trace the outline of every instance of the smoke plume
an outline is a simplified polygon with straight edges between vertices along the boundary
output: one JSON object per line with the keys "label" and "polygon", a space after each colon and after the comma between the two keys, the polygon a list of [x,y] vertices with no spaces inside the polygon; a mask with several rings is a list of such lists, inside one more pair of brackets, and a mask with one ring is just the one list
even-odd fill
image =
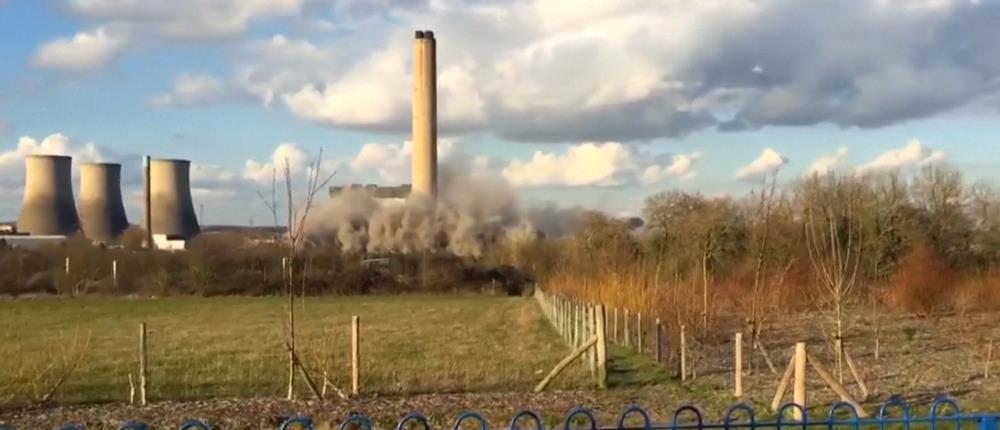
{"label": "smoke plume", "polygon": [[[377,199],[370,190],[359,188],[348,188],[315,209],[309,216],[305,232],[313,239],[320,241],[335,238],[345,252],[388,253],[392,252],[409,253],[425,251],[445,252],[460,256],[478,257],[487,248],[503,242],[514,242],[530,240],[539,234],[560,235],[571,229],[579,215],[579,210],[559,210],[550,205],[538,210],[521,211],[517,194],[506,181],[462,174],[459,170],[442,166],[439,179],[439,195],[436,202],[421,196],[412,196],[406,199]],[[544,228],[536,227],[536,221]]]}

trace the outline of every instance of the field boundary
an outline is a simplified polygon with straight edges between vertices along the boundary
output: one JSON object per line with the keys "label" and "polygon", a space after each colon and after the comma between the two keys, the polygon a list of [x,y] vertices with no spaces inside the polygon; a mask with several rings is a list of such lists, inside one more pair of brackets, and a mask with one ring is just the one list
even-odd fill
{"label": "field boundary", "polygon": [[[943,397],[935,400],[924,415],[915,415],[908,404],[899,398],[893,398],[882,404],[875,418],[860,418],[858,409],[847,403],[841,402],[831,405],[826,414],[817,411],[816,418],[810,417],[806,409],[794,403],[784,404],[777,414],[767,420],[758,421],[756,411],[747,404],[737,404],[728,408],[719,421],[709,420],[697,405],[682,406],[674,410],[669,421],[655,422],[650,411],[637,406],[628,407],[618,415],[614,423],[610,425],[599,423],[592,410],[581,407],[572,408],[562,420],[562,424],[550,425],[548,429],[632,430],[729,430],[734,428],[772,430],[778,430],[791,425],[805,429],[832,429],[836,427],[865,428],[920,428],[937,429],[939,424],[956,429],[998,430],[999,412],[963,413],[953,398]],[[542,414],[529,410],[521,410],[514,413],[507,426],[493,428],[510,429],[546,430]],[[479,412],[463,412],[454,419],[451,428],[458,429],[487,430],[491,428],[487,419]],[[353,414],[340,421],[338,429],[375,430],[374,421],[366,415]],[[435,427],[427,416],[419,413],[409,413],[397,422],[397,429],[416,427],[431,430]],[[294,416],[283,419],[277,428],[281,430],[300,429],[311,430],[318,427],[311,416]],[[213,428],[210,423],[202,420],[186,420],[179,428],[183,430],[209,430]],[[121,430],[144,430],[150,427],[140,421],[129,421],[117,428]],[[70,424],[59,428],[66,430],[82,430],[80,426]],[[787,417],[800,414],[803,419],[790,419]],[[0,430],[14,430],[14,427],[0,427]]]}

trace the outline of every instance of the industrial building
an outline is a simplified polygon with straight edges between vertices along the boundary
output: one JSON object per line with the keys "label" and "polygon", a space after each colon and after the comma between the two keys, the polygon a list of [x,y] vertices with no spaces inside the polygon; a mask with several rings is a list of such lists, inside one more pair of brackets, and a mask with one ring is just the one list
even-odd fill
{"label": "industrial building", "polygon": [[[72,157],[55,155],[27,155],[25,159],[25,183],[23,203],[16,225],[0,229],[0,240],[9,245],[27,247],[64,240],[69,236],[82,232],[84,236],[96,242],[111,243],[129,228],[121,190],[121,165],[110,163],[80,163],[80,184],[79,207],[75,202],[72,181]],[[146,219],[152,220],[151,241],[168,249],[184,249],[184,243],[200,233],[200,228],[194,209],[190,187],[190,164],[189,160],[157,159],[148,163]]]}
{"label": "industrial building", "polygon": [[437,196],[437,100],[436,63],[436,41],[432,31],[416,31],[414,42],[412,114],[412,192],[433,198]]}
{"label": "industrial building", "polygon": [[200,228],[196,215],[190,189],[190,161],[174,159],[154,159],[149,161],[149,195],[151,211],[152,236],[162,235],[168,240],[189,240],[200,233]]}
{"label": "industrial building", "polygon": [[81,163],[80,168],[80,183],[79,212],[82,229],[85,236],[95,241],[107,243],[114,241],[129,227],[121,192],[121,165],[109,163]]}
{"label": "industrial building", "polygon": [[329,193],[332,199],[346,190],[364,190],[370,193],[373,197],[381,199],[405,199],[411,193],[412,189],[411,184],[404,184],[396,186],[381,186],[374,184],[358,184],[357,183],[344,186],[329,186]]}
{"label": "industrial building", "polygon": [[30,155],[25,157],[25,185],[22,207],[17,222],[17,229],[20,233],[43,236],[65,236],[77,233],[81,229],[74,199],[72,183],[72,158],[67,156],[47,155]]}

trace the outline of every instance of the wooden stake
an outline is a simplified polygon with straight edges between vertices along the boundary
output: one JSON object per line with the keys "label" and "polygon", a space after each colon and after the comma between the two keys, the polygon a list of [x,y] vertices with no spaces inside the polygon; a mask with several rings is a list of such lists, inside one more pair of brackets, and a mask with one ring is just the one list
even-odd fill
{"label": "wooden stake", "polygon": [[685,325],[682,324],[680,327],[680,337],[679,341],[680,349],[680,368],[681,380],[685,382],[687,375],[686,352],[686,342]]}
{"label": "wooden stake", "polygon": [[[807,364],[806,345],[803,341],[795,344],[794,366],[793,402],[798,405],[804,410],[807,406],[806,391],[806,362]],[[793,417],[800,422],[803,418],[800,410],[797,407],[793,413]]]}
{"label": "wooden stake", "polygon": [[616,306],[614,309],[613,315],[612,338],[614,343],[618,345],[618,309]]}
{"label": "wooden stake", "polygon": [[[597,308],[588,305],[587,310],[587,320],[590,324],[587,330],[587,335],[593,338],[597,337]],[[597,377],[597,353],[596,348],[592,348],[587,351],[587,361],[590,365],[590,375],[593,379]]]}
{"label": "wooden stake", "polygon": [[637,332],[637,351],[641,354],[643,351],[643,336],[642,327],[643,329],[642,320],[642,316],[641,312],[637,312],[636,330]]}
{"label": "wooden stake", "polygon": [[356,396],[359,394],[360,380],[360,321],[357,315],[352,316],[352,337],[351,350],[352,382],[352,395]]}
{"label": "wooden stake", "polygon": [[734,395],[738,398],[743,396],[742,376],[743,372],[742,339],[742,333],[738,331],[735,335],[735,358],[734,375],[735,379],[734,384]]}
{"label": "wooden stake", "polygon": [[113,260],[112,268],[113,282],[114,287],[117,289],[118,285],[118,275],[117,264],[117,260]]}
{"label": "wooden stake", "polygon": [[133,378],[131,371],[128,375],[129,391],[129,404],[135,404],[136,389]]}
{"label": "wooden stake", "polygon": [[624,313],[624,346],[629,348],[630,344],[629,318],[629,310],[625,308]]}
{"label": "wooden stake", "polygon": [[877,322],[875,330],[875,341],[874,354],[874,358],[877,362],[880,358],[880,343],[881,325]]}
{"label": "wooden stake", "polygon": [[658,363],[662,361],[662,328],[660,319],[656,317],[655,324],[655,331],[656,329],[655,340],[656,344],[655,349],[655,358]]}
{"label": "wooden stake", "polygon": [[597,342],[596,346],[597,352],[596,356],[597,360],[597,376],[599,388],[604,389],[608,388],[607,373],[607,350],[606,327],[606,320],[605,309],[603,305],[597,305],[596,320],[596,338]]}
{"label": "wooden stake", "polygon": [[793,372],[795,367],[795,356],[793,354],[780,381],[776,392],[771,403],[771,409],[775,412],[777,412],[780,406],[785,393],[787,390],[793,376]]}
{"label": "wooden stake", "polygon": [[867,386],[856,367],[854,362],[847,349],[845,347],[843,350],[844,356],[846,363],[860,390],[861,390],[862,396],[860,400],[863,401],[867,400],[870,394],[869,390]]}
{"label": "wooden stake", "polygon": [[143,321],[139,327],[139,397],[141,406],[145,406],[147,403],[147,379],[148,375],[147,370],[147,334],[146,325]]}
{"label": "wooden stake", "polygon": [[759,343],[759,337],[754,346],[760,351],[769,369],[773,375],[778,375],[777,371],[772,361],[768,352],[762,343]]}
{"label": "wooden stake", "polygon": [[991,338],[989,342],[984,367],[984,379],[990,379],[990,367],[992,359],[993,353],[993,339]]}
{"label": "wooden stake", "polygon": [[533,392],[537,393],[542,392],[552,381],[557,376],[571,363],[579,358],[585,351],[598,343],[598,339],[595,337],[586,342],[582,345],[578,347],[560,362],[553,369],[535,388]]}
{"label": "wooden stake", "polygon": [[865,417],[868,415],[840,383],[835,380],[832,374],[823,366],[821,362],[817,360],[812,356],[807,354],[807,358],[808,362],[830,388],[845,402],[849,403],[857,410],[860,417]]}
{"label": "wooden stake", "polygon": [[67,257],[65,259],[65,274],[67,274],[68,275],[70,271],[70,259],[71,258]]}

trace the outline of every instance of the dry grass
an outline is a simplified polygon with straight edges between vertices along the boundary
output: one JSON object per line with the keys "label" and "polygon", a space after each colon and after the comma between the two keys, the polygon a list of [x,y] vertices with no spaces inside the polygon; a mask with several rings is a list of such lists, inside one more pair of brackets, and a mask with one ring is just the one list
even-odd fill
{"label": "dry grass", "polygon": [[[122,299],[98,298],[65,299],[37,299],[3,300],[0,316],[0,345],[4,345],[4,359],[0,361],[0,405],[16,405],[34,402],[70,367],[72,357],[83,355],[80,363],[53,399],[61,403],[123,402],[128,400],[128,373],[137,373],[138,324],[143,321],[149,325],[150,400],[183,400],[219,397],[281,396],[286,367],[283,339],[285,302],[282,298],[208,298]],[[533,299],[444,296],[394,296],[384,297],[307,298],[300,306],[298,320],[300,353],[308,368],[317,377],[326,371],[338,387],[349,387],[350,316],[359,315],[362,322],[362,387],[366,393],[397,394],[456,392],[527,391],[568,351],[542,315]],[[557,388],[588,387],[589,373],[574,365],[557,383]],[[298,383],[300,397],[309,397],[304,382]]]}

